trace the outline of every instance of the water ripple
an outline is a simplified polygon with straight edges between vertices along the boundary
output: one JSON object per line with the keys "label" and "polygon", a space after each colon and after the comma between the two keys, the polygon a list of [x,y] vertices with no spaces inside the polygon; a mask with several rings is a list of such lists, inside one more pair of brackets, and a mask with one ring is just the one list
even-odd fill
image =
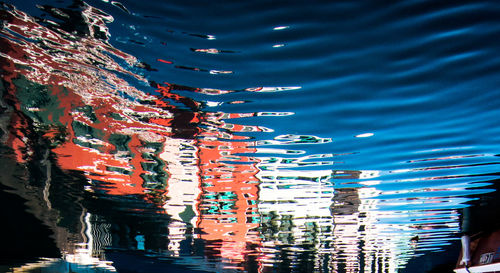
{"label": "water ripple", "polygon": [[498,179],[498,105],[498,42],[493,38],[499,33],[498,8],[490,2],[464,3],[428,3],[409,1],[386,6],[355,2],[339,2],[324,4],[241,2],[194,3],[154,1],[147,5],[132,1],[96,1],[33,5],[25,3],[2,4],[0,39],[2,90],[0,125],[3,157],[23,167],[22,175],[13,174],[3,182],[29,201],[28,208],[52,230],[63,259],[24,266],[53,268],[69,264],[111,272],[120,268],[119,260],[107,261],[117,255],[177,269],[210,272],[400,272],[411,260],[453,246],[464,229],[463,214],[479,200],[495,197]]}

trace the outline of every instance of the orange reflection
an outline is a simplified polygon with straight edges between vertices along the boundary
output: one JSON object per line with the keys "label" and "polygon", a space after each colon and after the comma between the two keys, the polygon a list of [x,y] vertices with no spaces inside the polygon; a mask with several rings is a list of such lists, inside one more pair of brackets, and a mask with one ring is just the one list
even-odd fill
{"label": "orange reflection", "polygon": [[[101,190],[112,196],[137,195],[173,216],[169,238],[172,244],[168,246],[174,253],[187,228],[198,228],[201,232],[192,236],[206,240],[210,252],[230,263],[240,264],[250,255],[256,255],[254,248],[261,244],[258,229],[260,220],[257,209],[258,185],[256,159],[238,155],[256,152],[255,144],[233,133],[263,130],[259,127],[226,123],[225,119],[253,116],[253,114],[231,113],[233,114],[200,112],[201,103],[179,95],[173,91],[185,89],[197,92],[211,92],[207,89],[192,88],[171,84],[152,84],[159,96],[147,95],[120,78],[116,72],[126,74],[145,82],[140,76],[130,73],[113,59],[118,58],[133,66],[137,59],[111,47],[106,40],[95,38],[92,30],[98,28],[107,33],[104,16],[95,8],[87,6],[83,13],[89,23],[90,34],[77,38],[61,30],[57,31],[46,28],[20,10],[1,11],[8,31],[3,31],[0,40],[3,57],[0,64],[7,87],[4,97],[14,109],[10,114],[9,135],[6,142],[14,151],[18,162],[22,163],[30,160],[35,146],[42,142],[47,144],[59,167],[67,171],[79,171],[85,175],[91,191]],[[190,207],[194,215],[188,216]],[[41,42],[30,42],[38,38]],[[215,93],[225,93],[221,89]]]}
{"label": "orange reflection", "polygon": [[248,246],[261,244],[257,229],[260,221],[257,210],[258,190],[259,181],[255,176],[258,171],[255,160],[249,157],[243,156],[237,156],[238,164],[226,163],[232,160],[231,156],[238,154],[253,153],[257,150],[250,142],[218,140],[225,137],[219,130],[214,132],[202,132],[199,144],[200,172],[202,179],[202,188],[203,192],[199,208],[201,217],[198,223],[203,232],[200,238],[210,241],[222,241],[218,246],[221,257],[235,262],[245,262],[246,255],[253,252]]}

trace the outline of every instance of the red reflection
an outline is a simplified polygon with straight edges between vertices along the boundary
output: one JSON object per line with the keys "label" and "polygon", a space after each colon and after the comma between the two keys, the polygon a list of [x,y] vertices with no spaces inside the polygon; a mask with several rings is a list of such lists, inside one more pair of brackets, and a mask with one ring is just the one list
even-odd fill
{"label": "red reflection", "polygon": [[[10,106],[7,145],[13,149],[19,163],[30,161],[35,145],[47,144],[62,170],[83,172],[93,190],[102,190],[111,195],[138,195],[170,213],[181,199],[167,201],[167,196],[189,196],[196,216],[195,227],[201,230],[200,238],[207,241],[208,252],[238,266],[262,243],[257,230],[260,219],[257,211],[258,187],[256,160],[239,154],[255,153],[254,144],[234,132],[261,131],[259,127],[225,123],[225,119],[253,116],[249,114],[200,112],[200,103],[177,94],[175,90],[191,90],[197,92],[222,94],[224,90],[200,89],[170,84],[153,84],[159,96],[147,95],[117,76],[116,72],[127,74],[143,81],[140,76],[134,75],[121,67],[110,55],[120,58],[132,65],[137,62],[135,58],[113,48],[105,41],[92,38],[93,34],[75,39],[68,39],[72,34],[47,29],[22,11],[0,11],[6,25],[0,37],[1,52],[0,67],[6,87],[4,99]],[[90,18],[89,29],[105,29],[104,21],[96,8],[89,7],[82,14]],[[180,193],[169,185],[183,185],[181,173],[190,179],[185,184],[196,180],[197,186]],[[188,224],[181,211],[172,217]],[[183,145],[195,151],[186,158]],[[197,166],[195,172],[190,169],[191,165]],[[171,62],[157,59],[165,63]]]}

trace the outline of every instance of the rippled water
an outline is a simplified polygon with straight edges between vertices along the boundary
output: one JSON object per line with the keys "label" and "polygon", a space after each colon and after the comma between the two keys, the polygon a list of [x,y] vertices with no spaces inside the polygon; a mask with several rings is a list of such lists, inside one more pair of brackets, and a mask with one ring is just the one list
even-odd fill
{"label": "rippled water", "polygon": [[[51,256],[43,254],[19,261],[13,246],[4,245],[4,264],[16,272],[112,272],[408,272],[424,272],[443,261],[437,258],[415,271],[408,265],[422,257],[438,257],[455,245],[461,233],[490,228],[497,224],[498,206],[494,202],[499,174],[499,91],[500,7],[494,1],[458,2],[407,1],[388,6],[361,0],[327,3],[247,1],[206,1],[67,1],[8,1],[0,8],[0,70],[2,74],[1,128],[2,182],[5,191],[27,200],[27,211],[48,227],[60,255]],[[24,215],[5,220],[13,227],[22,223]],[[487,209],[491,214],[471,223],[471,214],[482,216]],[[18,236],[12,245],[22,244],[24,236]]]}

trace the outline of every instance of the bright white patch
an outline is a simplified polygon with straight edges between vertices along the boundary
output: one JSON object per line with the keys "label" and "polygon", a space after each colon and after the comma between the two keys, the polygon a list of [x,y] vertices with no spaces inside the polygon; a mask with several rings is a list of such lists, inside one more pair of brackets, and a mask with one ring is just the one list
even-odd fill
{"label": "bright white patch", "polygon": [[285,45],[283,44],[275,44],[277,45],[273,45],[273,48],[283,47]]}
{"label": "bright white patch", "polygon": [[288,26],[276,26],[278,27],[274,27],[273,30],[280,30],[287,29],[290,27]]}
{"label": "bright white patch", "polygon": [[365,134],[360,134],[355,136],[355,137],[362,138],[370,137],[374,135],[373,133],[363,133]]}

